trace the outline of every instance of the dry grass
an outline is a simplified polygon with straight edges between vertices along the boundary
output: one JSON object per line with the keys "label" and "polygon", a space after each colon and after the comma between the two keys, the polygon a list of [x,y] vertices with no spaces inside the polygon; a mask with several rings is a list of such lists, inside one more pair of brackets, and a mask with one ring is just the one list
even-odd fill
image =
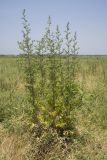
{"label": "dry grass", "polygon": [[27,151],[28,151],[30,146],[29,135],[26,133],[23,135],[9,134],[1,125],[0,128],[0,154],[1,152],[0,156],[0,160],[23,160],[27,159]]}

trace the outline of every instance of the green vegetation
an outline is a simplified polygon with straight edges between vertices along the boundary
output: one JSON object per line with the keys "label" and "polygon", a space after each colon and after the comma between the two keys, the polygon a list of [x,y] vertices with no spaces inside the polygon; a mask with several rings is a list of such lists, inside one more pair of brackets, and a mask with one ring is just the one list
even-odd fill
{"label": "green vegetation", "polygon": [[[26,20],[25,9],[23,15],[23,24],[24,28],[23,33],[23,41],[19,42],[19,46],[22,51],[23,55],[23,61],[26,87],[29,94],[28,99],[29,103],[33,109],[33,113],[32,114],[33,118],[32,122],[36,126],[35,133],[38,127],[40,136],[44,130],[52,129],[54,133],[57,132],[58,136],[66,137],[66,141],[73,139],[73,135],[77,134],[76,131],[76,124],[75,126],[76,118],[76,112],[82,105],[82,93],[81,89],[77,83],[75,79],[76,65],[76,57],[78,52],[76,32],[72,38],[69,23],[67,24],[65,34],[65,42],[64,44],[64,39],[60,38],[61,36],[58,25],[55,33],[51,31],[51,18],[49,17],[48,23],[48,27],[46,28],[46,32],[41,40],[34,43],[30,38],[30,29],[28,21]],[[65,136],[65,131],[67,134]],[[65,46],[64,48],[61,46]]]}
{"label": "green vegetation", "polygon": [[[107,158],[107,106],[106,108],[107,100],[107,58],[99,56],[78,56],[79,65],[76,78],[78,79],[84,91],[84,105],[78,110],[77,115],[78,120],[76,124],[76,127],[78,131],[79,137],[77,138],[69,145],[67,150],[66,146],[60,139],[60,143],[56,143],[51,147],[47,145],[47,151],[44,159],[52,159],[52,157],[59,157],[66,154],[66,160],[84,159],[88,159],[92,160],[96,159],[101,160],[99,159],[106,160]],[[42,151],[44,141],[49,140],[49,135],[44,135],[40,141],[34,142],[35,135],[31,132],[34,127],[32,120],[32,110],[27,99],[28,95],[26,91],[25,84],[24,71],[19,69],[18,64],[18,59],[20,58],[14,57],[0,57],[0,102],[0,122],[1,120],[0,129],[0,147],[1,159],[30,159],[28,155],[34,155],[34,146],[37,145],[35,148],[35,152],[37,152],[38,148],[42,146],[41,151]],[[65,145],[61,148],[60,148],[62,144]],[[56,136],[55,132],[53,136]],[[58,138],[56,141],[58,142]]]}
{"label": "green vegetation", "polygon": [[19,46],[22,51],[21,55],[16,57],[2,56],[0,58],[0,132],[0,160],[27,160],[25,159],[34,160],[75,160],[107,160],[107,106],[106,108],[107,101],[107,75],[106,71],[107,65],[107,58],[102,56],[78,56],[77,38],[76,34],[71,34],[69,23],[66,25],[65,38],[62,38],[58,25],[54,34],[51,30],[51,20],[49,16],[48,27],[46,28],[46,32],[41,40],[36,42],[30,39],[30,27],[24,11],[23,14],[23,41],[19,42]]}

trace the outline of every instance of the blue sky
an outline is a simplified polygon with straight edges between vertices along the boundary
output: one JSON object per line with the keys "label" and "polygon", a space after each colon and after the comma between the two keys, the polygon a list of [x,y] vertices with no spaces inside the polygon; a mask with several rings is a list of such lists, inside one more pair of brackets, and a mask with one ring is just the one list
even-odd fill
{"label": "blue sky", "polygon": [[80,53],[83,54],[107,54],[107,0],[0,0],[0,54],[18,54],[19,52],[17,41],[20,41],[22,38],[22,32],[21,32],[23,27],[21,18],[22,16],[22,10],[26,8],[28,19],[31,25],[31,35],[32,39],[39,39],[44,32],[49,14],[52,18],[52,22],[54,27],[54,29],[58,23],[60,27],[62,32],[65,30],[66,23],[69,21],[70,22],[72,31],[77,31],[78,36],[78,40],[80,48]]}

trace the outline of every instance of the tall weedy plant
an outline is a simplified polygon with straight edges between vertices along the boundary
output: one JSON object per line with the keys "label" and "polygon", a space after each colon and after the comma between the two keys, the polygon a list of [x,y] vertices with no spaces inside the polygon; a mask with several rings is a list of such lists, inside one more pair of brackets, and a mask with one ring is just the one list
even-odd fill
{"label": "tall weedy plant", "polygon": [[43,99],[44,94],[45,84],[46,71],[45,66],[45,57],[44,59],[45,53],[45,42],[43,37],[41,40],[42,41],[37,41],[36,45],[35,46],[35,53],[37,58],[37,62],[39,75],[38,75],[40,80],[39,81],[40,85],[39,83],[39,93],[41,94],[39,94]]}
{"label": "tall weedy plant", "polygon": [[76,73],[78,62],[77,57],[79,49],[77,42],[77,33],[75,32],[73,37],[73,41],[72,50],[71,49],[72,53],[72,75],[74,81],[76,77]]}
{"label": "tall weedy plant", "polygon": [[41,126],[46,129],[52,129],[57,132],[59,136],[65,136],[65,132],[67,137],[72,137],[73,133],[75,133],[76,129],[76,111],[82,104],[82,95],[80,91],[81,90],[79,86],[76,82],[74,76],[75,78],[75,74],[76,62],[75,64],[76,56],[78,51],[76,33],[72,36],[70,29],[69,23],[67,23],[65,34],[65,40],[62,38],[58,25],[54,34],[51,30],[51,19],[49,16],[48,23],[48,27],[46,28],[46,32],[41,40],[34,45],[30,38],[29,33],[30,35],[30,30],[28,22],[25,15],[25,9],[23,15],[23,24],[24,28],[23,33],[23,41],[18,44],[20,48],[24,54],[25,64],[26,86],[29,92],[29,101],[31,105],[32,105],[34,109],[33,114],[36,118],[36,122],[35,120],[34,123],[38,122],[38,126]]}
{"label": "tall weedy plant", "polygon": [[25,75],[26,85],[25,85],[27,89],[29,94],[28,96],[28,100],[31,105],[33,109],[33,113],[34,121],[36,120],[37,122],[37,114],[38,106],[37,108],[35,97],[36,97],[35,82],[36,79],[35,74],[35,69],[33,49],[34,48],[33,43],[33,42],[30,37],[30,26],[26,18],[25,9],[23,12],[23,18],[22,16],[23,24],[23,40],[22,42],[18,42],[19,46],[19,47],[22,51],[24,63],[24,69]]}
{"label": "tall weedy plant", "polygon": [[60,30],[58,24],[56,28],[55,41],[55,47],[56,51],[57,59],[58,70],[57,70],[59,73],[59,77],[58,75],[59,79],[58,80],[60,88],[59,87],[61,95],[63,95],[63,51],[62,46],[63,42],[63,38],[61,38],[61,35]]}

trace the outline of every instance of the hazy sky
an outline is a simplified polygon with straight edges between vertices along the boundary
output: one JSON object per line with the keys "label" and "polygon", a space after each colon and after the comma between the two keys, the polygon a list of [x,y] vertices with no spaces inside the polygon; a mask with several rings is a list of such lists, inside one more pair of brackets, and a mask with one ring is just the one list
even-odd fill
{"label": "hazy sky", "polygon": [[30,22],[32,31],[31,34],[32,39],[39,39],[44,32],[46,25],[48,16],[50,15],[52,17],[52,21],[54,28],[58,23],[60,27],[62,32],[65,30],[65,26],[68,21],[70,22],[72,31],[77,31],[78,35],[78,40],[80,48],[80,53],[83,54],[107,54],[107,0],[0,0],[0,54],[18,54],[19,52],[18,48],[17,41],[20,41],[22,38],[22,31],[21,33],[22,27],[22,19],[21,21],[22,13],[22,9],[26,9],[29,22]]}

